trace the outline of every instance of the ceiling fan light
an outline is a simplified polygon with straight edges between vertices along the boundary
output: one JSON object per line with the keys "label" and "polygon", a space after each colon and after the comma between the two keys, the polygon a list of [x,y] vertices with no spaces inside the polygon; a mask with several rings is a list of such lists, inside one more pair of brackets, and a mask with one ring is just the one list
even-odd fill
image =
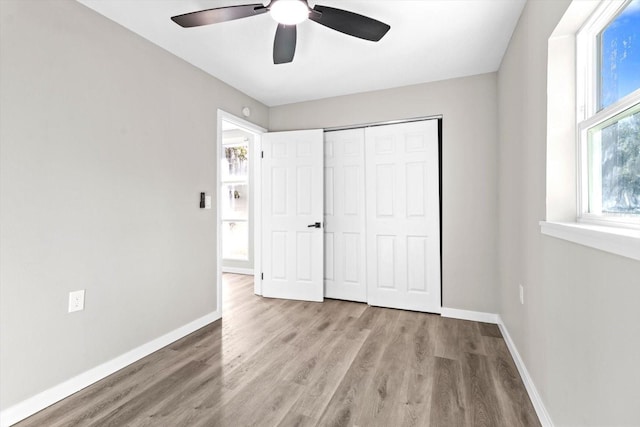
{"label": "ceiling fan light", "polygon": [[270,10],[272,18],[280,24],[289,25],[296,25],[308,18],[309,10],[307,6],[303,1],[297,0],[277,0],[271,5]]}

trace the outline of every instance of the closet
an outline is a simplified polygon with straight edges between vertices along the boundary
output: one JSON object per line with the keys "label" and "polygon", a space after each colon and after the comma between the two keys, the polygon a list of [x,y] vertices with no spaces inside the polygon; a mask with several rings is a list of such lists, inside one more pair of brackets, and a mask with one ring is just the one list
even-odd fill
{"label": "closet", "polygon": [[325,133],[324,195],[325,219],[324,261],[325,297],[366,302],[372,305],[421,311],[440,312],[440,217],[438,134],[438,120],[429,120],[409,123],[377,126]]}
{"label": "closet", "polygon": [[[263,295],[285,298],[320,300],[324,297],[364,302],[378,306],[436,313],[441,311],[440,222],[439,119],[419,121],[324,132],[322,164],[313,170],[315,139],[314,131],[285,132],[265,135],[263,211],[267,227],[263,232]],[[318,211],[322,211],[323,229],[314,229],[313,223],[318,224]],[[322,188],[310,181],[317,175],[322,176]],[[323,277],[324,290],[316,286],[323,281],[314,280],[320,273]],[[300,290],[315,297],[305,299]],[[323,199],[314,199],[320,191]]]}

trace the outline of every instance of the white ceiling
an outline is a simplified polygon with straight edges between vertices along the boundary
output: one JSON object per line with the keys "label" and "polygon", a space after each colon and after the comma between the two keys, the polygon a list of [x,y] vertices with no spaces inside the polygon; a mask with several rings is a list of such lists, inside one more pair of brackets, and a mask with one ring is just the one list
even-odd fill
{"label": "white ceiling", "polygon": [[391,29],[380,42],[374,43],[345,35],[308,20],[298,25],[298,37],[296,53],[292,63],[276,65],[272,62],[273,40],[277,24],[268,14],[196,28],[182,28],[170,20],[171,16],[214,7],[261,2],[254,0],[77,0],[85,5],[267,105],[271,106],[484,73],[497,70],[526,0],[309,0],[309,6],[319,4],[344,9],[380,20],[390,25]]}

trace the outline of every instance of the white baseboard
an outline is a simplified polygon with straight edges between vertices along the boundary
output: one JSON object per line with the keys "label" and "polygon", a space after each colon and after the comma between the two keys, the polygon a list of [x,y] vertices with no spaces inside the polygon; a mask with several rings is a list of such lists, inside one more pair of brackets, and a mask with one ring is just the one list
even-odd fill
{"label": "white baseboard", "polygon": [[49,389],[35,395],[4,410],[0,414],[0,427],[8,427],[73,394],[160,349],[197,330],[221,318],[220,312],[216,311],[204,316],[136,348],[111,360],[93,368]]}
{"label": "white baseboard", "polygon": [[498,315],[493,313],[480,312],[457,309],[442,307],[441,316],[449,318],[453,318],[458,319],[475,321],[487,323],[498,324]]}
{"label": "white baseboard", "polygon": [[252,269],[246,268],[226,267],[222,266],[220,270],[224,273],[230,273],[246,275],[254,275],[254,270]]}
{"label": "white baseboard", "polygon": [[549,414],[534,384],[533,380],[529,374],[527,369],[513,341],[510,336],[506,327],[501,317],[497,314],[498,325],[513,359],[537,414],[542,426],[547,427],[553,427],[553,423]]}

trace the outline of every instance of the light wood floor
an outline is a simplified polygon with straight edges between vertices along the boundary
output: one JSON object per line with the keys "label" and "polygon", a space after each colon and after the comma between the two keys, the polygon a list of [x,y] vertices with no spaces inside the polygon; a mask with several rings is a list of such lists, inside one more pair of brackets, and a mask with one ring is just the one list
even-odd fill
{"label": "light wood floor", "polygon": [[498,329],[495,325],[449,319],[435,315],[372,307],[363,304],[334,300],[315,303],[260,298],[253,295],[253,281],[249,276],[224,275],[224,318],[192,334],[25,420],[19,426],[391,426],[540,426],[525,389]]}

